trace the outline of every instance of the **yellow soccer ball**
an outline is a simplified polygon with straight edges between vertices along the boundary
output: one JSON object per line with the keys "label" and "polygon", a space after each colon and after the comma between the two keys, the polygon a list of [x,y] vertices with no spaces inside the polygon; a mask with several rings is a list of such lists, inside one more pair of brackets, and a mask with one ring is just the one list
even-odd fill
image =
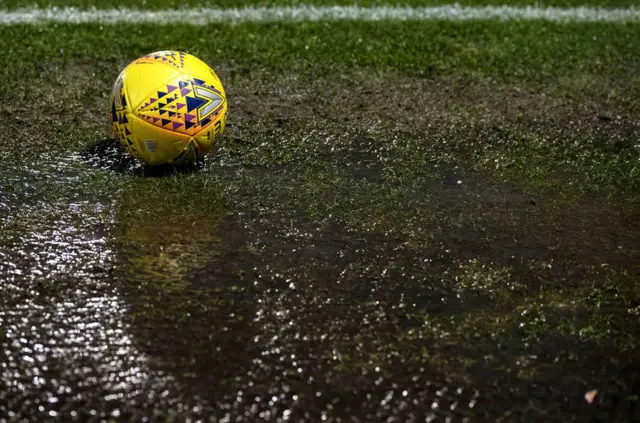
{"label": "yellow soccer ball", "polygon": [[124,148],[133,156],[150,165],[160,165],[164,164],[185,165],[198,161],[210,151],[224,130],[228,107],[224,90],[220,80],[214,71],[205,63],[192,55],[175,51],[159,51],[139,58],[128,65],[117,78],[112,91],[111,117],[113,129]]}

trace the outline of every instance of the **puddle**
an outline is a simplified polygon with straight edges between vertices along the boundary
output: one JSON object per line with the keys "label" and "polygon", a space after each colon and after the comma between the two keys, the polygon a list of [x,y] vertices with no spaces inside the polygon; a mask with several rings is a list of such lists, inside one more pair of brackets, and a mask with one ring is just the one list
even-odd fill
{"label": "puddle", "polygon": [[[201,418],[289,421],[473,421],[538,417],[548,420],[614,420],[637,416],[638,369],[638,273],[640,228],[633,196],[623,197],[502,180],[484,169],[465,166],[452,152],[451,141],[469,142],[469,152],[482,152],[486,140],[505,148],[517,144],[512,127],[489,132],[494,124],[518,125],[518,116],[495,117],[490,110],[497,100],[478,101],[486,91],[481,85],[468,93],[471,109],[449,103],[446,89],[433,82],[401,81],[384,91],[371,89],[378,78],[352,96],[338,95],[339,87],[313,107],[305,105],[318,89],[275,88],[265,103],[256,102],[250,86],[238,86],[233,97],[246,103],[230,126],[227,140],[202,166],[180,174],[167,169],[153,173],[123,156],[111,140],[96,142],[74,157],[48,151],[25,164],[5,165],[0,172],[0,324],[1,364],[0,414],[12,420],[169,419]],[[370,94],[395,97],[398,108],[374,106],[363,100]],[[598,388],[599,409],[583,401],[584,391]],[[274,107],[294,92],[301,100],[283,111]],[[535,95],[522,99],[525,106],[539,104]],[[428,88],[441,95],[429,96],[415,87]],[[319,117],[314,107],[333,112]]]}
{"label": "puddle", "polygon": [[[110,245],[110,237],[114,226],[116,194],[109,198],[89,185],[90,176],[76,157],[62,158],[50,156],[30,166],[7,170],[0,175],[4,204],[0,220],[3,229],[0,238],[0,289],[2,293],[0,304],[1,347],[4,355],[0,369],[4,386],[0,395],[0,415],[13,420],[31,418],[40,420],[59,419],[119,418],[131,414],[126,404],[146,405],[144,413],[150,415],[158,403],[173,404],[176,399],[166,400],[158,394],[165,392],[179,392],[171,376],[149,369],[148,356],[137,349],[131,335],[128,315],[129,309],[113,279],[115,254]],[[110,181],[112,191],[116,181]]]}

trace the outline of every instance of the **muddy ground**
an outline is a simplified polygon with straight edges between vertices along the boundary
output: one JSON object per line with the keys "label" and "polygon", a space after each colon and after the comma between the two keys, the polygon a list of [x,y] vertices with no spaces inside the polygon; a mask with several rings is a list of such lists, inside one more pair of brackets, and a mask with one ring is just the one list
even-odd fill
{"label": "muddy ground", "polygon": [[[119,65],[72,63],[61,69],[46,69],[30,89],[7,93],[0,109],[0,225],[0,340],[1,346],[0,421],[155,421],[197,419],[228,421],[630,421],[640,418],[640,285],[640,218],[637,85],[633,79],[598,77],[522,85],[501,81],[433,77],[427,80],[390,74],[358,73],[332,79],[235,73],[232,68],[219,69],[229,97],[230,117],[224,140],[199,169],[179,174],[147,170],[125,157],[107,131],[108,86]],[[585,391],[599,390],[592,404],[584,400]],[[72,79],[73,90],[55,90]]]}

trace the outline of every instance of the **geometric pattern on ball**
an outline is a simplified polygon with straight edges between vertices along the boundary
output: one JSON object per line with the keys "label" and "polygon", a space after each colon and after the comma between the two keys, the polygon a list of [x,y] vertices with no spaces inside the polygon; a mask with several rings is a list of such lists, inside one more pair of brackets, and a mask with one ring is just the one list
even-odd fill
{"label": "geometric pattern on ball", "polygon": [[222,93],[215,87],[198,78],[180,77],[174,81],[157,88],[156,92],[135,110],[137,116],[154,125],[173,131],[194,135],[207,126],[221,114],[225,100]]}
{"label": "geometric pattern on ball", "polygon": [[161,51],[146,55],[132,62],[121,72],[114,85],[112,93],[111,115],[112,127],[120,142],[131,155],[151,165],[180,162],[184,163],[204,157],[223,133],[226,122],[228,107],[223,86],[214,71],[202,61],[187,53],[172,51]]}

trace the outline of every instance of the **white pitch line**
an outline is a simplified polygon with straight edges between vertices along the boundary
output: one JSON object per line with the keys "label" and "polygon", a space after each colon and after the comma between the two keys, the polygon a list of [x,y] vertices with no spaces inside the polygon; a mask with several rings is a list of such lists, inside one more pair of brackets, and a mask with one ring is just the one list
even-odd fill
{"label": "white pitch line", "polygon": [[148,11],[123,8],[115,9],[39,8],[25,8],[13,10],[0,10],[0,25],[26,24],[65,23],[79,24],[83,23],[116,24],[124,23],[181,24],[202,25],[220,22],[291,22],[314,21],[427,21],[513,20],[568,22],[611,22],[615,23],[640,22],[640,8],[633,7],[612,9],[587,7],[567,8],[548,8],[503,6],[468,7],[453,4],[443,6],[418,8],[383,6],[375,7],[341,6],[254,7],[225,9],[203,8],[191,8]]}

